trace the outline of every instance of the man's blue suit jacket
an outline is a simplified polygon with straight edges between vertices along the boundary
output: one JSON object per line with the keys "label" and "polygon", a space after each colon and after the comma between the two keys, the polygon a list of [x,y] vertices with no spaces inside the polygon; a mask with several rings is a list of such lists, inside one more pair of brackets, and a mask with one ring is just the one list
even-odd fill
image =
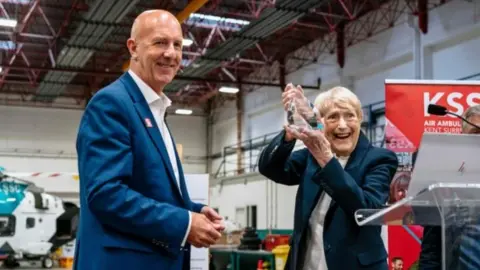
{"label": "man's blue suit jacket", "polygon": [[323,190],[332,197],[332,202],[326,215],[324,227],[324,249],[329,270],[363,269],[380,270],[388,270],[387,255],[381,235],[381,226],[369,226],[359,227],[354,220],[354,214],[356,210],[364,208],[382,208],[388,200],[390,183],[398,167],[398,161],[396,155],[391,151],[381,148],[373,147],[365,136],[361,133],[356,147],[344,169],[335,157],[322,169],[307,148],[292,152],[296,141],[288,142],[283,141],[285,133],[281,132],[262,152],[259,161],[259,170],[261,174],[278,183],[286,185],[299,185],[296,197],[294,220],[294,230],[290,243],[291,247],[288,258],[286,269],[291,270],[301,270],[305,258],[307,229],[309,225],[309,219]]}
{"label": "man's blue suit jacket", "polygon": [[77,236],[74,270],[117,269],[189,269],[190,244],[181,247],[189,222],[189,211],[200,212],[203,205],[194,203],[190,200],[184,180],[182,167],[177,155],[180,179],[180,193],[163,139],[145,99],[130,75],[126,72],[119,79],[97,92],[90,101],[81,120],[78,132],[77,145],[81,203],[79,228]]}

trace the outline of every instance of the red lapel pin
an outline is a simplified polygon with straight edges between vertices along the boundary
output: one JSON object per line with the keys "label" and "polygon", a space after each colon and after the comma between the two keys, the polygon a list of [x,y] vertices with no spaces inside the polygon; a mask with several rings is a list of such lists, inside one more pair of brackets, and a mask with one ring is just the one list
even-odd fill
{"label": "red lapel pin", "polygon": [[146,127],[150,128],[153,127],[153,126],[150,119],[149,118],[145,118],[145,123]]}

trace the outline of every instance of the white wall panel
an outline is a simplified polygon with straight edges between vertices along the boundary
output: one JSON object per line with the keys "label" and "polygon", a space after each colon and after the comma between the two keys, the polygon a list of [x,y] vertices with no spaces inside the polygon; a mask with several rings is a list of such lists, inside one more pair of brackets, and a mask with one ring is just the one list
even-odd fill
{"label": "white wall panel", "polygon": [[[248,205],[257,205],[257,229],[264,229],[272,228],[283,229],[291,229],[293,226],[293,217],[296,187],[289,187],[276,184],[268,180],[258,180],[245,183],[237,184],[226,184],[222,186],[218,185],[210,188],[210,203],[212,207],[219,209],[219,213],[223,216],[227,216],[230,220],[234,220],[237,208],[245,207]],[[285,194],[293,194],[293,196],[285,196]],[[264,179],[263,177],[255,177],[257,178]]]}
{"label": "white wall panel", "polygon": [[[468,76],[472,74],[480,72],[480,61],[473,61],[473,58],[477,57],[480,59],[478,55],[480,51],[480,26],[477,32],[470,36],[472,39],[466,40],[460,44],[455,44],[453,47],[443,48],[434,51],[432,56],[433,78],[440,79],[456,79]],[[472,37],[475,34],[476,38]],[[454,68],[448,68],[450,67],[456,67]]]}
{"label": "white wall panel", "polygon": [[271,101],[280,99],[282,91],[279,87],[263,87],[247,94],[244,98],[244,108],[246,112],[254,111],[260,109],[266,105],[271,105]]}
{"label": "white wall panel", "polygon": [[385,99],[385,94],[383,85],[386,78],[393,79],[414,79],[414,67],[412,61],[408,61],[397,65],[393,68],[382,71],[377,72],[368,76],[356,79],[354,83],[354,89],[357,95],[360,99],[364,105],[366,105],[386,100]]}
{"label": "white wall panel", "polygon": [[0,106],[0,148],[37,149],[52,151],[62,150],[66,152],[73,153],[75,150],[74,142],[78,125],[82,112],[71,110],[61,110],[37,108],[15,107]]}
{"label": "white wall panel", "polygon": [[[77,164],[75,144],[79,122],[84,111],[20,107],[0,106],[0,165],[9,171],[24,172],[77,172]],[[169,115],[168,122],[177,143],[182,144],[184,156],[184,172],[189,173],[206,173],[206,122],[205,117],[200,117]]]}
{"label": "white wall panel", "polygon": [[168,115],[167,120],[175,141],[178,144],[182,144],[183,148],[183,154],[184,158],[183,163],[183,168],[186,173],[206,173],[207,169],[206,165],[207,143],[207,134],[206,117],[194,116],[172,115]]}
{"label": "white wall panel", "polygon": [[[77,165],[75,149],[75,140],[78,125],[82,112],[73,110],[62,110],[35,108],[0,106],[0,165],[6,169],[12,171],[77,171]],[[61,158],[65,156],[74,158]]]}
{"label": "white wall panel", "polygon": [[266,134],[275,132],[279,131],[286,122],[286,115],[284,111],[283,107],[280,103],[279,105],[262,110],[258,111],[248,115],[248,120],[246,123],[250,131],[249,138],[255,138],[260,137]]}
{"label": "white wall panel", "polygon": [[265,189],[266,181],[256,181],[246,184],[236,184],[232,185],[216,186],[210,189],[210,203],[212,207],[219,209],[219,213],[223,216],[227,216],[230,220],[234,220],[235,214],[235,209],[238,207],[244,207],[247,205],[257,205],[257,210],[258,218],[257,223],[259,228],[266,228],[266,215],[267,207],[266,209]]}
{"label": "white wall panel", "polygon": [[234,144],[238,141],[236,140],[237,132],[237,127],[236,116],[227,120],[224,120],[215,124],[213,128],[213,136],[214,140],[213,145],[213,150],[212,148],[213,153],[222,152],[224,147]]}
{"label": "white wall panel", "polygon": [[27,155],[22,155],[16,156],[12,155],[0,154],[0,167],[3,167],[9,171],[22,172],[78,172],[77,162],[77,158],[63,158],[37,157],[30,157]]}
{"label": "white wall panel", "polygon": [[275,184],[277,190],[276,193],[277,200],[274,200],[276,206],[275,210],[278,216],[274,222],[275,228],[282,229],[293,229],[293,220],[296,194],[298,187],[296,186],[287,186]]}

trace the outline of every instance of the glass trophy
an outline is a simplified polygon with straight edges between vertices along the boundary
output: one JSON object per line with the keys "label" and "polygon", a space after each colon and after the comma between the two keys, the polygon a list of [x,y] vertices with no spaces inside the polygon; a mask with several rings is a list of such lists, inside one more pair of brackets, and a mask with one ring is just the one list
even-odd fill
{"label": "glass trophy", "polygon": [[293,129],[299,130],[303,130],[322,129],[323,127],[322,123],[318,118],[318,112],[314,107],[306,98],[302,99],[295,98],[290,101],[289,106],[287,112],[287,119],[289,127]]}

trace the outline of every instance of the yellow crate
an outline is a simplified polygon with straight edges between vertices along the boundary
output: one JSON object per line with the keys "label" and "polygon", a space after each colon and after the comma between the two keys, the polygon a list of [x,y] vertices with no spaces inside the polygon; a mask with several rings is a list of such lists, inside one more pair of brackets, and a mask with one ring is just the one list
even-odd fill
{"label": "yellow crate", "polygon": [[280,245],[276,247],[271,252],[275,254],[275,258],[276,270],[282,270],[286,267],[285,266],[290,248],[289,245]]}

